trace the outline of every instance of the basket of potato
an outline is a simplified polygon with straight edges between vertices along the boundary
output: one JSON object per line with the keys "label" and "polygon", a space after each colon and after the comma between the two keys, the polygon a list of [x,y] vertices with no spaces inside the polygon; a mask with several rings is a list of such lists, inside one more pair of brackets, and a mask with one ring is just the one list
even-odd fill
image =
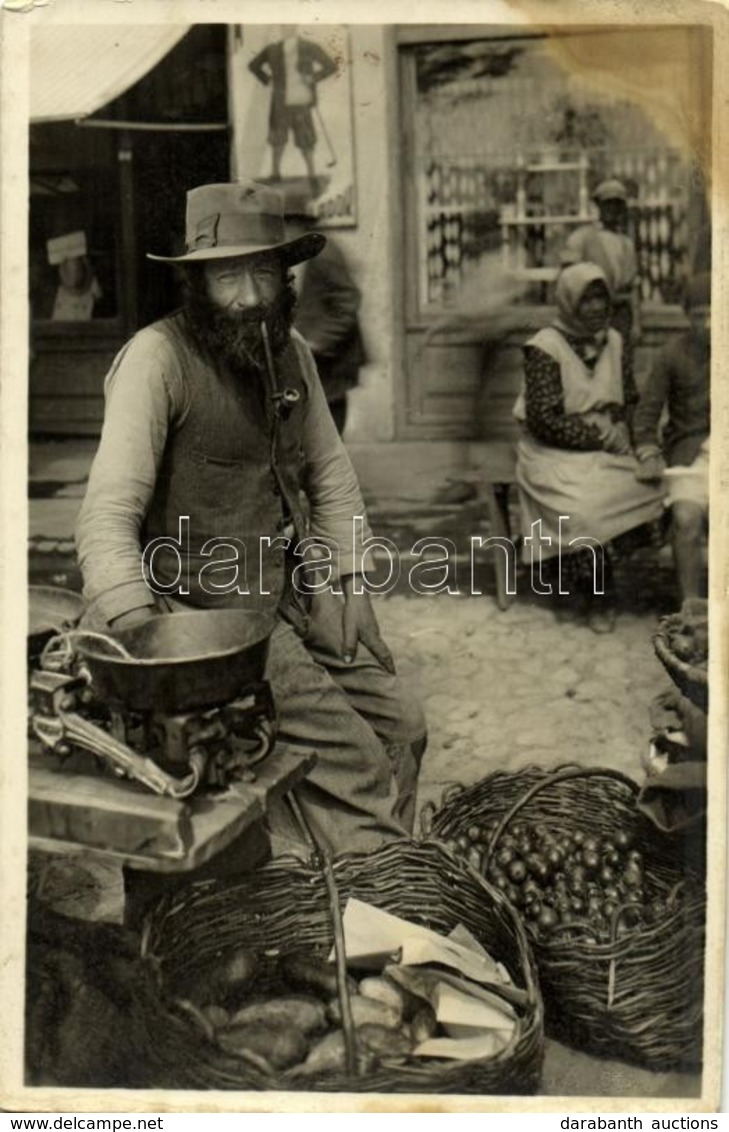
{"label": "basket of potato", "polygon": [[[690,841],[662,833],[634,806],[639,787],[624,775],[607,769],[565,766],[552,771],[533,766],[514,773],[498,772],[467,788],[447,791],[440,809],[425,817],[424,829],[504,894],[522,919],[535,956],[544,1001],[546,1032],[585,1051],[629,1061],[656,1070],[698,1067],[702,1054],[705,894],[701,868],[692,868]],[[694,845],[694,859],[702,859]]]}
{"label": "basket of potato", "polygon": [[531,954],[521,922],[506,899],[439,845],[395,841],[370,854],[344,855],[332,863],[339,901],[358,900],[441,934],[462,926],[502,964],[514,1003],[514,1033],[490,1055],[466,1060],[413,1055],[419,1043],[438,1035],[437,1020],[422,1000],[384,972],[347,967],[346,994],[356,1037],[357,1063],[353,1072],[347,1057],[342,1004],[332,952],[334,935],[326,881],[315,864],[283,858],[237,880],[198,882],[162,900],[146,922],[143,944],[145,977],[142,995],[147,1058],[157,1087],[388,1093],[388,1092],[533,1094],[539,1084],[543,1049],[542,1007]]}
{"label": "basket of potato", "polygon": [[703,711],[708,711],[708,654],[709,650],[708,629],[708,603],[702,599],[692,599],[685,602],[679,612],[661,618],[658,630],[654,637],[654,646],[656,654],[681,692]]}

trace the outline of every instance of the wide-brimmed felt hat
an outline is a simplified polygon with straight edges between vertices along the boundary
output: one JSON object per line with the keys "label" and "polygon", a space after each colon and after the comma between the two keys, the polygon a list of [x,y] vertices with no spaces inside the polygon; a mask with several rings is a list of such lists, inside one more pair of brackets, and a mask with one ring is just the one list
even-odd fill
{"label": "wide-brimmed felt hat", "polygon": [[597,202],[612,200],[628,201],[628,192],[626,187],[621,181],[616,178],[610,178],[597,185],[592,194],[592,199]]}
{"label": "wide-brimmed felt hat", "polygon": [[169,263],[192,263],[225,258],[247,256],[275,250],[287,264],[293,265],[317,256],[327,239],[318,231],[296,236],[288,235],[284,218],[282,195],[261,182],[243,181],[234,183],[204,185],[188,191],[186,201],[186,251],[183,255],[167,256],[146,253],[149,259]]}

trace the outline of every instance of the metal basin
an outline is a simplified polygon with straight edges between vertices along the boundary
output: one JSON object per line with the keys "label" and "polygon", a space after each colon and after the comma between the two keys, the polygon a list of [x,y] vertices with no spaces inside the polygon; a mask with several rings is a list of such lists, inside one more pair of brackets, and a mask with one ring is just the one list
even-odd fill
{"label": "metal basin", "polygon": [[226,703],[235,698],[245,686],[263,679],[273,621],[268,615],[237,610],[217,610],[159,615],[140,625],[108,634],[123,645],[131,655],[131,660],[122,657],[101,640],[80,638],[76,648],[88,665],[96,693],[110,703],[134,711],[176,714]]}
{"label": "metal basin", "polygon": [[28,589],[29,600],[27,637],[28,657],[32,660],[39,656],[48,640],[59,633],[75,627],[80,620],[85,610],[84,599],[77,593],[70,590],[48,586],[32,585]]}

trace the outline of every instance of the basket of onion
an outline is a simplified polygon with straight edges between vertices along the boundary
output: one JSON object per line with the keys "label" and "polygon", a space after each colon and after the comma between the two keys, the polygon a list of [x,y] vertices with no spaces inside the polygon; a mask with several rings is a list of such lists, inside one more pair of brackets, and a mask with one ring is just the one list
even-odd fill
{"label": "basket of onion", "polygon": [[635,808],[638,786],[624,775],[608,769],[565,766],[554,770],[532,767],[513,773],[497,772],[467,788],[447,791],[439,810],[424,814],[423,835],[437,838],[506,896],[523,920],[535,957],[544,998],[546,1032],[580,1049],[657,1069],[698,1067],[702,1051],[705,903],[703,876],[689,865],[683,842],[661,832]]}
{"label": "basket of onion", "polygon": [[704,711],[708,711],[708,657],[709,649],[708,626],[708,603],[702,599],[692,599],[685,602],[680,611],[662,618],[653,640],[655,652],[676,685],[687,698]]}

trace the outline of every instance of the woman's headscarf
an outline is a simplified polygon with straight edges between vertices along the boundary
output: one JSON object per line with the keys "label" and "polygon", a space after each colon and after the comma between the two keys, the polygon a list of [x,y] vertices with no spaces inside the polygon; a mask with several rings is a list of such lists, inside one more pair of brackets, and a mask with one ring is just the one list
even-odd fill
{"label": "woman's headscarf", "polygon": [[595,264],[587,262],[581,262],[566,267],[561,271],[556,284],[555,297],[558,309],[558,314],[553,324],[557,329],[582,338],[597,341],[605,340],[605,332],[601,331],[596,335],[585,327],[577,315],[577,310],[585,291],[592,282],[601,281],[610,295],[610,290],[606,275],[600,267]]}

